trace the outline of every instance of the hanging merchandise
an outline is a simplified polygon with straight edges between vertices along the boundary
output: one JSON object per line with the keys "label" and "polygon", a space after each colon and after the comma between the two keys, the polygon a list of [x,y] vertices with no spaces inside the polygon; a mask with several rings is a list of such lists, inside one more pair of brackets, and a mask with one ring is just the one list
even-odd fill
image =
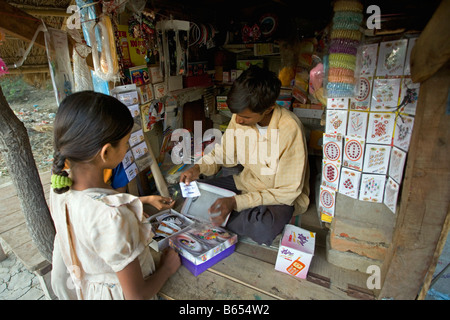
{"label": "hanging merchandise", "polygon": [[113,28],[111,20],[107,15],[103,15],[99,18],[99,22],[92,27],[89,31],[90,44],[91,44],[95,73],[99,78],[105,81],[115,81],[118,76],[119,67],[117,58],[115,41]]}
{"label": "hanging merchandise", "polygon": [[47,30],[44,34],[47,54],[53,86],[58,106],[65,97],[72,94],[73,87],[73,76],[70,59],[67,33],[64,31],[52,28],[47,28]]}
{"label": "hanging merchandise", "polygon": [[80,33],[75,29],[69,29],[68,32],[69,34],[75,42],[73,48],[72,59],[73,63],[74,83],[74,92],[77,92],[87,90],[93,90],[93,84],[90,70],[86,62],[86,57],[91,53],[91,49],[81,37]]}
{"label": "hanging merchandise", "polygon": [[362,9],[362,5],[359,1],[339,0],[334,4],[334,13],[332,30],[330,36],[331,40],[329,50],[329,67],[327,88],[327,97],[350,97],[354,96],[355,88],[357,81],[355,77],[356,61],[357,51],[362,35],[359,28],[363,18]]}

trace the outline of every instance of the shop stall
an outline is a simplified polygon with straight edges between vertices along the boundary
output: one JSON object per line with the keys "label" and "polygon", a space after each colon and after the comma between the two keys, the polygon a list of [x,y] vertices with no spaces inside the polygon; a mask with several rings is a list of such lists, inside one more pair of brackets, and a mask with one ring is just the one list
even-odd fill
{"label": "shop stall", "polygon": [[[437,87],[448,87],[448,75],[441,70],[422,77],[425,52],[418,49],[430,45],[448,53],[448,44],[442,50],[436,47],[446,42],[437,35],[428,36],[441,25],[448,31],[448,24],[437,15],[449,8],[447,3],[429,5],[428,11],[436,12],[430,25],[431,13],[412,25],[411,15],[424,7],[415,2],[417,8],[404,14],[389,15],[395,6],[380,2],[374,6],[381,10],[381,15],[372,16],[368,1],[349,0],[323,1],[301,7],[293,1],[266,1],[231,8],[223,1],[214,1],[214,6],[203,1],[77,1],[71,23],[61,30],[45,26],[44,42],[57,103],[75,91],[92,90],[113,96],[127,105],[135,121],[122,167],[127,180],[127,192],[137,195],[161,194],[177,201],[173,210],[162,215],[146,208],[158,233],[151,247],[157,261],[163,244],[177,248],[186,263],[167,283],[161,293],[167,299],[414,299],[428,287],[448,231],[448,167],[445,155],[448,138],[448,109],[444,112],[442,98],[448,92]],[[196,229],[189,226],[202,220],[194,212],[208,209],[211,199],[223,196],[219,191],[200,187],[201,195],[194,203],[179,183],[180,174],[211,149],[225,131],[232,115],[227,105],[227,95],[234,81],[252,64],[274,71],[283,85],[276,104],[294,113],[305,126],[310,168],[310,206],[304,214],[293,218],[271,246],[261,246],[221,229]],[[398,275],[415,259],[420,259],[413,272],[403,278]],[[432,157],[440,161],[436,170],[430,170]],[[448,69],[448,62],[441,59],[441,67]],[[422,213],[413,213],[413,202]],[[429,128],[424,123],[429,120],[436,124]],[[420,232],[416,239],[411,235],[415,231]],[[428,191],[438,185],[436,193]],[[182,219],[178,226],[171,222]],[[412,252],[419,247],[422,253]]]}

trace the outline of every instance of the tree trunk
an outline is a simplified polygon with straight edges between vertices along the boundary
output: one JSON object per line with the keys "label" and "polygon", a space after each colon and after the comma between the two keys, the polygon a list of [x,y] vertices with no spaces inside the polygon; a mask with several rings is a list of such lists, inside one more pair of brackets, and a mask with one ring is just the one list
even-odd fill
{"label": "tree trunk", "polygon": [[8,104],[0,86],[0,150],[2,155],[5,160],[13,184],[17,192],[20,205],[24,214],[27,226],[31,237],[34,243],[44,258],[51,262],[52,260],[53,243],[55,235],[55,230],[45,198],[43,189],[33,155],[28,135],[25,127],[22,122],[18,119]]}

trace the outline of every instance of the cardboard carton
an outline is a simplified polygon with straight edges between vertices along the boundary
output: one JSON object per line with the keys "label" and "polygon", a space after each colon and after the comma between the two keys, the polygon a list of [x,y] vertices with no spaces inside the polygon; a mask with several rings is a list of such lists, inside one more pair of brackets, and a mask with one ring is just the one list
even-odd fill
{"label": "cardboard carton", "polygon": [[289,274],[302,279],[306,278],[312,258],[314,254],[315,242],[315,233],[306,230],[293,225],[288,224],[285,227],[279,248],[275,268],[277,270]]}

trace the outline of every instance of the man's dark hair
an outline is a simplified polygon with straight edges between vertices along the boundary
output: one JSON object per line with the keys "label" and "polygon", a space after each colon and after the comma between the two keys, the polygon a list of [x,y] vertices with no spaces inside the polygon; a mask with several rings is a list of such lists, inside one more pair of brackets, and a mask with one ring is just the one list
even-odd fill
{"label": "man's dark hair", "polygon": [[281,82],[278,78],[275,73],[257,66],[250,66],[250,68],[244,71],[234,82],[227,96],[227,103],[228,107],[232,113],[239,113],[247,109],[255,113],[261,113],[273,105],[274,105],[279,95],[281,86]]}

